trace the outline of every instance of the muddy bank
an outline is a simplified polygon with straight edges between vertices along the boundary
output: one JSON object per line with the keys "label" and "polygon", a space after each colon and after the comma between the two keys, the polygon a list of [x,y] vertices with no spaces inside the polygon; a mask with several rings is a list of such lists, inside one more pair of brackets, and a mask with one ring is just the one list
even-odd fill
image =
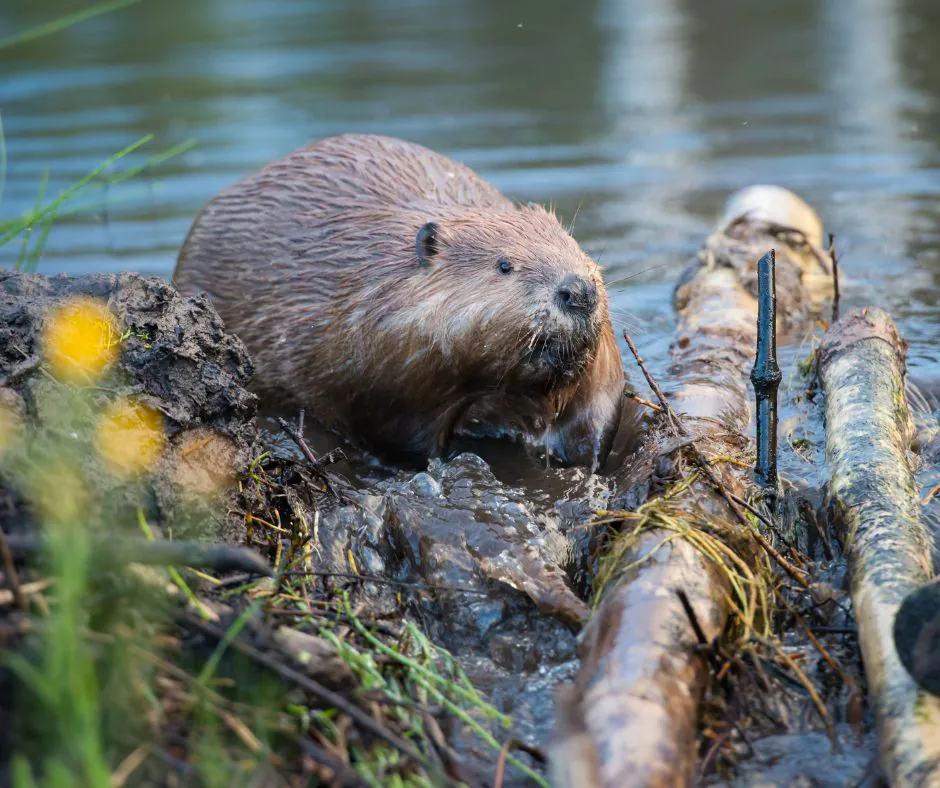
{"label": "muddy bank", "polygon": [[[250,617],[247,640],[282,667],[301,665],[324,686],[340,687],[344,698],[398,744],[407,732],[424,744],[419,772],[434,771],[429,757],[472,784],[491,784],[501,744],[517,737],[535,747],[547,740],[554,686],[574,674],[576,633],[588,614],[590,531],[579,527],[607,500],[607,483],[575,472],[565,477],[560,501],[499,482],[483,459],[468,453],[432,463],[423,472],[375,472],[368,484],[350,482],[333,468],[310,462],[292,443],[265,441],[255,422],[257,399],[247,391],[252,366],[241,344],[227,333],[206,300],[182,298],[163,281],[130,275],[51,279],[7,274],[0,277],[0,364],[4,397],[35,454],[84,440],[78,484],[95,490],[78,517],[93,535],[88,604],[97,604],[103,587],[112,588],[133,556],[157,569],[173,557],[110,550],[102,539],[127,538],[140,547],[139,519],[166,539],[226,540],[254,548],[278,573],[275,581],[242,571],[214,572],[217,580],[185,572],[190,604],[177,593],[170,631],[180,628],[173,660],[182,665],[210,657],[217,636],[255,602],[263,603]],[[55,562],[36,545],[50,527],[47,503],[57,496],[54,473],[42,476],[40,486],[5,464],[0,524],[13,550],[16,594],[7,569],[2,582],[10,591],[1,609],[5,645],[35,656],[42,652],[42,609],[57,600],[45,584]],[[106,304],[115,321],[106,340],[116,346],[114,362],[104,377],[71,383],[57,378],[46,347],[47,327],[57,309],[77,296]],[[115,403],[131,402],[159,413],[163,441],[149,466],[131,479],[109,466],[100,439],[103,416]],[[382,653],[374,635],[405,656],[397,670],[425,658],[436,673],[438,697],[422,684],[423,671],[401,689],[422,712],[417,722],[396,719],[387,687],[367,704],[355,697],[367,687],[356,660],[379,658],[380,669],[396,673],[396,658]],[[174,762],[187,763],[194,730],[176,720],[177,730],[157,730],[156,746]],[[14,733],[30,696],[7,670],[2,676],[13,700],[2,709]],[[371,752],[377,736],[363,720],[348,716],[347,734]],[[4,758],[32,744],[18,732],[3,742]],[[533,783],[511,761],[504,777],[505,785]],[[330,700],[302,687],[309,709],[334,707]],[[298,642],[318,644],[318,661],[296,655]],[[356,642],[357,656],[344,652],[334,637]],[[310,741],[293,730],[292,748],[309,749]],[[541,754],[517,756],[539,772]],[[357,746],[353,741],[336,759],[346,763]],[[296,683],[282,675],[282,690],[297,692]],[[149,762],[140,775],[161,773],[159,764]],[[203,630],[190,619],[195,612],[209,622]],[[431,638],[415,653],[417,632]],[[302,762],[284,767],[303,771]]]}
{"label": "muddy bank", "polygon": [[[218,316],[205,298],[185,299],[163,280],[130,274],[46,278],[40,275],[0,272],[0,394],[8,408],[25,416],[26,421],[51,432],[93,429],[92,419],[100,415],[93,404],[131,399],[160,413],[166,443],[143,492],[135,488],[133,497],[120,503],[109,495],[109,507],[122,508],[142,506],[155,525],[173,520],[178,537],[188,531],[178,508],[185,498],[194,534],[238,542],[243,536],[238,520],[226,518],[226,495],[254,456],[256,397],[246,389],[254,368],[241,342],[225,332]],[[83,412],[63,413],[62,385],[43,363],[43,332],[53,308],[80,297],[106,304],[117,323],[107,340],[115,345],[116,362],[107,379],[85,387],[93,403]],[[0,516],[0,524],[9,531],[23,526],[18,506],[10,504]],[[88,469],[87,480],[107,488],[115,479],[101,467]],[[195,512],[190,508],[200,503],[200,497],[186,494],[201,489],[222,491],[222,499],[206,498]],[[73,337],[82,333],[82,323],[68,326]]]}
{"label": "muddy bank", "polygon": [[[109,740],[112,767],[147,745],[127,785],[167,778],[201,781],[199,760],[208,718],[218,727],[220,760],[251,763],[262,784],[309,777],[351,785],[381,783],[394,772],[418,784],[492,785],[499,770],[505,785],[533,785],[545,780],[544,750],[551,740],[556,689],[575,680],[588,644],[578,641],[590,613],[603,533],[595,512],[634,510],[648,494],[678,481],[662,458],[625,497],[622,473],[609,479],[564,469],[522,469],[463,451],[418,471],[383,467],[350,451],[350,462],[323,463],[269,420],[258,419],[248,356],[203,299],[183,299],[163,281],[127,275],[70,279],[0,275],[0,370],[3,400],[31,432],[59,448],[94,433],[112,403],[133,399],[158,411],[165,440],[150,466],[131,481],[109,469],[94,438],[80,455],[82,479],[98,492],[77,519],[98,533],[140,537],[140,517],[161,537],[232,541],[254,550],[275,573],[264,578],[246,568],[180,574],[189,595],[155,558],[145,576],[160,622],[132,632],[142,660],[154,666],[152,691],[161,711],[122,707],[123,718],[148,719],[148,726]],[[867,703],[839,531],[831,525],[820,481],[825,470],[818,385],[813,338],[799,357],[785,356],[781,458],[789,483],[779,530],[766,535],[808,578],[807,586],[788,588],[752,622],[759,637],[737,652],[717,643],[692,653],[707,666],[693,751],[696,775],[711,785],[878,784],[873,719]],[[102,299],[115,315],[116,360],[106,378],[79,387],[58,382],[43,352],[44,327],[53,306],[78,293]],[[44,621],[60,601],[52,584],[55,564],[20,549],[14,560],[21,598],[14,596],[6,567],[0,592],[0,643],[37,658],[49,648]],[[49,515],[43,503],[65,490],[55,473],[39,486],[17,486],[24,477],[5,463],[0,525],[11,540],[34,533]],[[136,583],[113,556],[106,562],[89,560],[90,641],[113,638],[113,620],[99,611]],[[0,740],[5,763],[15,749],[43,758],[20,714],[34,700],[13,672],[0,672],[0,729],[16,733]],[[220,684],[207,696],[197,680],[211,662]],[[63,390],[78,388],[83,405],[65,416]],[[768,564],[770,584],[787,584],[786,575]],[[128,609],[141,610],[140,589],[128,596]],[[921,433],[931,430],[930,413],[920,410]],[[320,435],[316,448],[332,448],[335,438]],[[925,457],[920,480],[937,472]]]}

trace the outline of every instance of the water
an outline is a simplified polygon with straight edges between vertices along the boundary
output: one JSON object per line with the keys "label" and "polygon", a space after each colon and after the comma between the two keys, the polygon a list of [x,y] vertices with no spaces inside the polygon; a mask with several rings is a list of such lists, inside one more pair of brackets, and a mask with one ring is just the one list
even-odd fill
{"label": "water", "polygon": [[[147,133],[156,135],[149,152],[195,138],[195,148],[132,183],[110,189],[93,211],[57,223],[39,268],[47,273],[132,270],[168,276],[192,219],[207,199],[238,177],[312,139],[350,130],[403,136],[466,162],[515,199],[555,202],[562,219],[577,217],[574,235],[606,268],[615,322],[629,329],[655,373],[664,370],[673,319],[669,298],[676,275],[717,219],[727,194],[750,183],[772,182],[794,189],[817,208],[842,250],[843,308],[873,303],[894,313],[907,340],[910,372],[930,389],[940,393],[940,71],[940,7],[935,0],[580,0],[264,0],[145,0],[138,5],[0,53],[0,106],[9,154],[0,220],[30,209],[47,166],[50,195],[73,183],[116,151]],[[83,0],[1,0],[0,39],[80,7]],[[793,435],[822,436],[818,409]],[[784,473],[807,473],[784,450]],[[17,245],[0,250],[0,266],[12,266]],[[940,478],[923,478],[925,490]]]}
{"label": "water", "polygon": [[[908,340],[911,372],[934,389],[940,388],[940,249],[940,60],[932,55],[940,32],[940,7],[932,0],[788,0],[695,2],[691,0],[513,0],[343,0],[201,0],[145,0],[140,4],[0,53],[0,107],[7,139],[8,163],[0,216],[15,216],[33,205],[44,168],[50,168],[49,194],[65,188],[120,148],[148,132],[156,135],[151,152],[195,137],[196,148],[132,183],[112,188],[91,213],[58,222],[39,268],[47,273],[132,270],[168,276],[191,219],[207,198],[239,176],[317,137],[345,131],[371,131],[406,137],[465,161],[514,198],[554,202],[566,221],[577,215],[575,236],[606,267],[616,323],[630,328],[645,355],[661,370],[672,324],[669,296],[676,273],[713,223],[728,192],[752,182],[774,182],[797,190],[816,207],[841,245],[846,306],[874,303],[892,310]],[[82,7],[72,0],[5,0],[0,6],[0,38]],[[12,265],[16,246],[0,250],[0,266]]]}

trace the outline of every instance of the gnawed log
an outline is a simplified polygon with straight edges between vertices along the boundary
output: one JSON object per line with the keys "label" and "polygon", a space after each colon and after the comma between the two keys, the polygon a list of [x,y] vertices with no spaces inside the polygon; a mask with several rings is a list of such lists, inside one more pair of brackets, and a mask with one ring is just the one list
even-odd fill
{"label": "gnawed log", "polygon": [[[708,668],[696,648],[719,637],[731,609],[750,618],[764,582],[756,569],[726,545],[735,543],[746,554],[758,538],[735,501],[758,497],[747,462],[749,443],[743,435],[753,414],[748,379],[753,364],[757,333],[757,260],[772,248],[776,248],[778,293],[777,326],[784,337],[803,327],[823,298],[818,272],[831,270],[821,244],[821,224],[812,209],[794,195],[774,187],[758,187],[733,196],[724,219],[681,279],[673,299],[678,317],[667,380],[673,385],[667,398],[680,414],[681,425],[666,407],[651,418],[644,444],[622,469],[620,507],[644,519],[631,523],[628,515],[620,537],[611,546],[596,583],[597,608],[580,639],[582,665],[573,687],[558,693],[558,726],[552,750],[553,774],[560,779],[577,774],[583,786],[681,786],[691,783],[695,768],[698,708]],[[685,610],[679,591],[684,592],[690,610]]]}
{"label": "gnawed log", "polygon": [[879,732],[882,770],[893,786],[940,785],[940,700],[920,690],[904,669],[893,641],[894,618],[904,598],[932,577],[930,536],[919,518],[919,504],[909,454],[914,427],[905,395],[904,345],[890,316],[878,309],[867,309],[851,312],[830,328],[820,349],[819,372],[826,398],[826,455],[831,467],[830,506],[843,535],[851,573],[851,590],[864,666]]}

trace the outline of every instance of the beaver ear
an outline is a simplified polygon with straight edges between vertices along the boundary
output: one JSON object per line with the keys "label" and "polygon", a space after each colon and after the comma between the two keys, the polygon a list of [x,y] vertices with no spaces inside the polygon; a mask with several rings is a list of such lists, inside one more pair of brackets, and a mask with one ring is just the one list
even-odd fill
{"label": "beaver ear", "polygon": [[420,264],[424,266],[430,265],[432,259],[437,256],[440,250],[441,242],[440,233],[441,229],[439,224],[435,222],[426,222],[418,231],[416,238],[416,256]]}

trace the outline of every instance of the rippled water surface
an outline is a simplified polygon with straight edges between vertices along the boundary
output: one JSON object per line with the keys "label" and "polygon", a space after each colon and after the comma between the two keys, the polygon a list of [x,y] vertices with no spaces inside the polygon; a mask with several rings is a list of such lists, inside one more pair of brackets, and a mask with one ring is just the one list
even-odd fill
{"label": "rippled water surface", "polygon": [[[895,313],[908,340],[912,372],[932,388],[940,387],[938,279],[940,275],[940,59],[936,55],[940,9],[934,0],[792,0],[695,2],[691,0],[475,0],[146,0],[131,7],[0,53],[0,102],[8,159],[0,216],[15,216],[32,206],[47,166],[50,195],[69,185],[125,145],[152,132],[151,152],[194,138],[195,148],[131,183],[114,186],[88,214],[61,220],[52,233],[39,270],[77,272],[131,270],[170,275],[179,244],[200,205],[236,178],[314,138],[354,129],[407,137],[464,161],[514,198],[555,202],[564,220],[577,217],[575,235],[607,268],[615,320],[631,329],[644,352],[661,367],[672,323],[669,294],[678,269],[708,231],[729,191],[752,182],[775,182],[799,191],[818,209],[844,253],[845,298],[851,305],[876,302]],[[4,0],[0,5],[0,39],[83,6],[76,0]],[[11,266],[17,248],[0,249],[0,265]]]}

